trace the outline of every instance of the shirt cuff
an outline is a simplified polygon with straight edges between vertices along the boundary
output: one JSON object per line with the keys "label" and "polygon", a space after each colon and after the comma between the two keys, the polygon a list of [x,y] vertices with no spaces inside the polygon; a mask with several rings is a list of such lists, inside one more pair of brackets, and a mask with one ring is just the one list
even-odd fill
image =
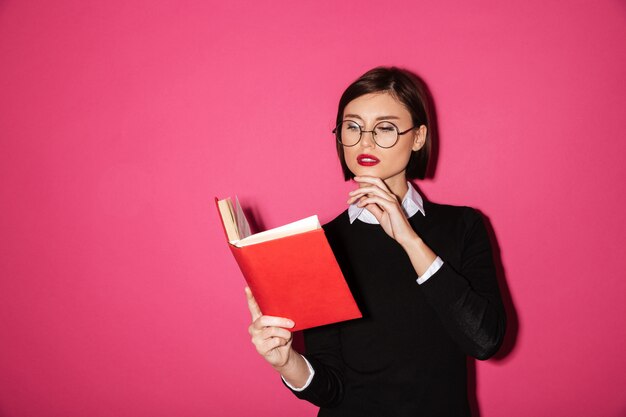
{"label": "shirt cuff", "polygon": [[442,259],[438,256],[437,257],[425,272],[417,279],[417,283],[420,285],[424,283],[425,282],[440,269],[443,264],[443,263]]}
{"label": "shirt cuff", "polygon": [[315,373],[314,369],[313,368],[307,359],[302,355],[301,355],[307,365],[307,366],[309,370],[309,376],[303,387],[298,388],[294,387],[286,381],[282,375],[281,376],[281,377],[286,385],[292,390],[298,392],[305,390],[310,384],[312,380]]}

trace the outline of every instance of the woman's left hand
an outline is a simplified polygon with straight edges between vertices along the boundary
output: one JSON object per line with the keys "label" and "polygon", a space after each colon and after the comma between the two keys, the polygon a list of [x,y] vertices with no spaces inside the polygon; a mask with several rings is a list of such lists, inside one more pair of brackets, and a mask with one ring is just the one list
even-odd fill
{"label": "woman's left hand", "polygon": [[400,202],[380,178],[365,176],[353,178],[362,188],[349,192],[350,197],[347,203],[351,204],[358,200],[357,207],[364,207],[375,216],[386,233],[402,245],[417,237],[417,235],[409,223]]}

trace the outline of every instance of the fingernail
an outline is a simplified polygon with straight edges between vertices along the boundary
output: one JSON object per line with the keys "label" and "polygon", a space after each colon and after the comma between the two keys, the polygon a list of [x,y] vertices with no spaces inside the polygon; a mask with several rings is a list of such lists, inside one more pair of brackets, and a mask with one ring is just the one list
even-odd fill
{"label": "fingernail", "polygon": [[293,327],[295,324],[293,321],[289,320],[288,323],[289,327]]}

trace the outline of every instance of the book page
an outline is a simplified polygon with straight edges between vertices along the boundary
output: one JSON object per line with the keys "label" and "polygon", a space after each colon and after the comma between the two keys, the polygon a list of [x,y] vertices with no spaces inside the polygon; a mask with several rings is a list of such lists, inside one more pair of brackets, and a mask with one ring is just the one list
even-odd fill
{"label": "book page", "polygon": [[251,235],[250,227],[246,217],[242,209],[237,196],[235,198],[235,213],[236,223],[240,239],[243,239]]}
{"label": "book page", "polygon": [[315,215],[310,217],[282,226],[259,233],[250,236],[233,243],[238,247],[242,247],[277,239],[288,236],[315,230],[321,228],[321,226],[317,215]]}
{"label": "book page", "polygon": [[223,225],[227,235],[230,242],[239,240],[240,236],[237,227],[235,216],[230,198],[226,198],[228,199],[218,200],[216,198],[218,209],[219,214],[222,220]]}

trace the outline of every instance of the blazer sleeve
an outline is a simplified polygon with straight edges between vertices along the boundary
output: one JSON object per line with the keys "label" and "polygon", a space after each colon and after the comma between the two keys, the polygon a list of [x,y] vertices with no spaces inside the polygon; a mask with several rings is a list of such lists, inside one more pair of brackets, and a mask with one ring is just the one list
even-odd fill
{"label": "blazer sleeve", "polygon": [[306,400],[319,407],[332,407],[342,401],[344,391],[343,378],[343,364],[340,351],[339,330],[335,324],[304,330],[304,339],[306,351],[304,355],[314,369],[315,373],[308,387],[301,391],[294,391],[290,389],[298,398]]}
{"label": "blazer sleeve", "polygon": [[462,216],[461,250],[460,263],[454,267],[444,259],[444,263],[440,269],[424,283],[420,287],[431,305],[436,311],[447,331],[465,353],[481,360],[487,359],[496,353],[504,338],[506,319],[498,285],[490,242],[482,217],[477,211],[465,207]]}

